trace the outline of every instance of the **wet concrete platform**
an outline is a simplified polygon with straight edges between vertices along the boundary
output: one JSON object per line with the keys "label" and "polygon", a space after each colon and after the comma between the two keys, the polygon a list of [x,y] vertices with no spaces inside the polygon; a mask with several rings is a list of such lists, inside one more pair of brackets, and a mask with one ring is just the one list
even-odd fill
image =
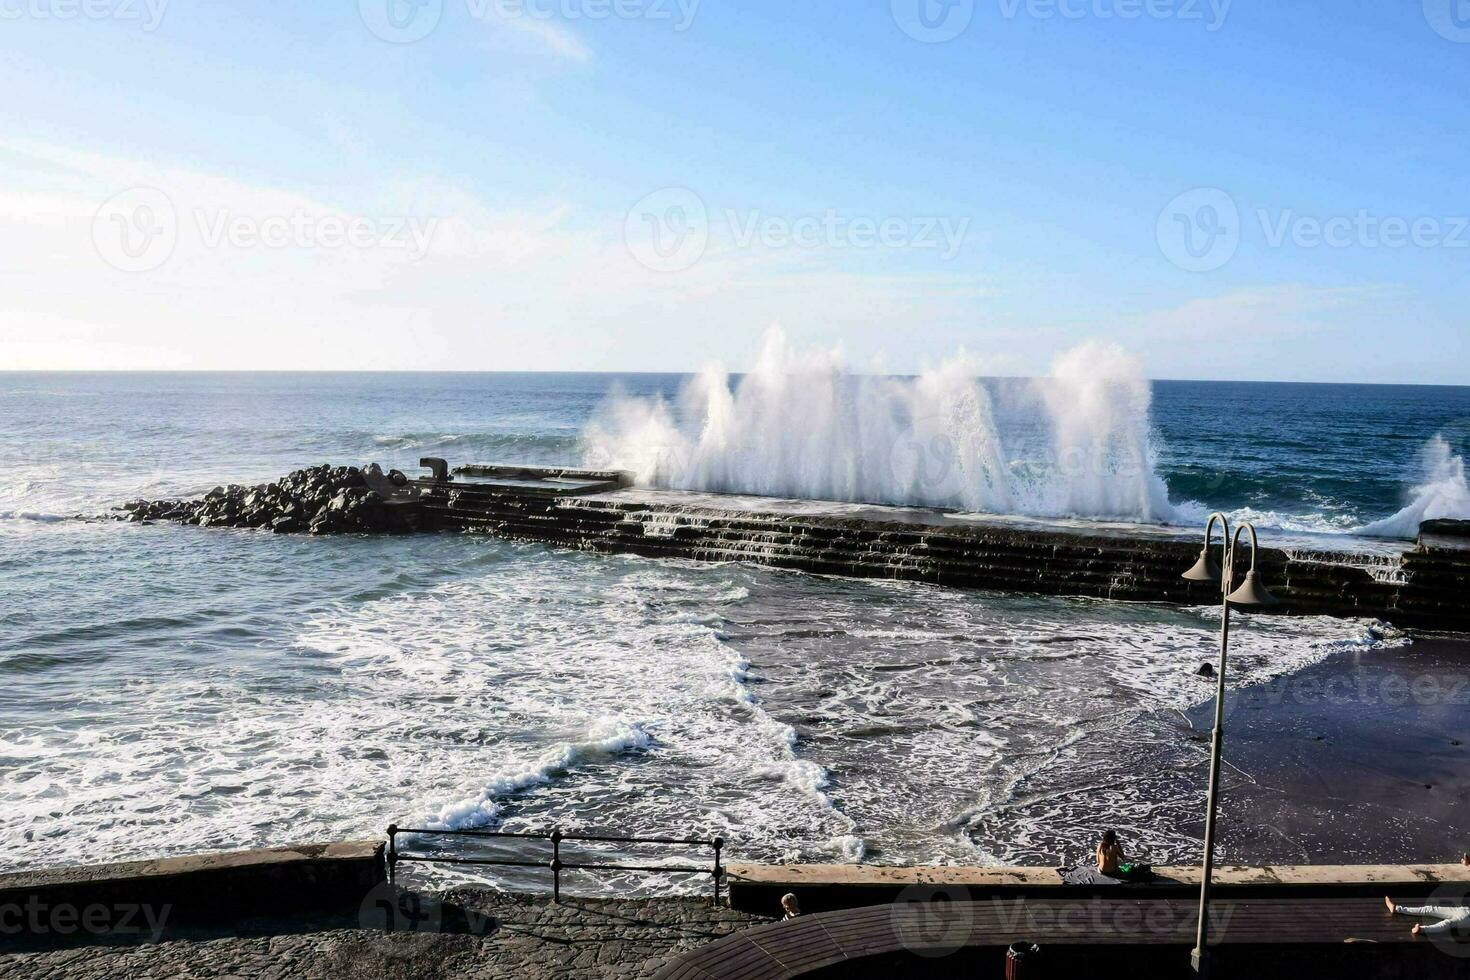
{"label": "wet concrete platform", "polygon": [[[1198,558],[1200,533],[1181,528],[952,514],[933,510],[628,488],[625,476],[567,470],[476,466],[462,468],[450,479],[425,478],[415,482],[427,528],[472,531],[590,551],[718,562],[739,562],[839,576],[898,579],[1009,592],[1197,605],[1219,603],[1217,590],[1179,577]],[[1415,543],[1322,535],[1267,535],[1259,566],[1270,588],[1285,602],[1279,612],[1382,619],[1404,627],[1470,632],[1470,551],[1428,539]]]}

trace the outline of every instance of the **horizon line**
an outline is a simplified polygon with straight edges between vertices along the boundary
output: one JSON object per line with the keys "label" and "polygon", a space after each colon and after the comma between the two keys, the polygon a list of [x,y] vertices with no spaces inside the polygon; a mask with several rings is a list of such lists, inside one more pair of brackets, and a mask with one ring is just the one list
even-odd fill
{"label": "horizon line", "polygon": [[[565,375],[600,376],[687,377],[699,374],[698,370],[669,371],[528,369],[524,370],[487,370],[347,368],[295,368],[247,369],[225,368],[27,368],[23,369],[0,369],[0,375],[250,375],[404,375],[486,376]],[[1222,379],[1169,377],[1143,378],[1150,383],[1312,385],[1335,385],[1371,387],[1470,388],[1470,383],[1382,381],[1337,381],[1239,378]],[[975,375],[986,380],[1043,380],[1048,375]],[[851,370],[848,375],[858,377],[914,378],[922,375],[914,373],[879,374]],[[728,371],[730,376],[743,377],[753,372],[747,371]]]}

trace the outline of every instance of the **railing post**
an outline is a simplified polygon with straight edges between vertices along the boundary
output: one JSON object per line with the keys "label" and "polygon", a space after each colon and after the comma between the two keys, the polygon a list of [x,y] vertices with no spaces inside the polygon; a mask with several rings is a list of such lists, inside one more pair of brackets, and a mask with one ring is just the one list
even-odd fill
{"label": "railing post", "polygon": [[722,837],[716,837],[712,842],[714,850],[714,865],[713,869],[714,887],[714,903],[717,908],[721,904],[721,880],[722,876],[721,853],[724,841]]}
{"label": "railing post", "polygon": [[553,844],[553,855],[551,863],[551,868],[553,872],[553,904],[560,904],[560,874],[562,866],[560,854],[560,846],[563,834],[558,827],[552,831],[551,839]]}
{"label": "railing post", "polygon": [[397,861],[396,838],[398,831],[396,824],[390,824],[388,828],[388,846],[387,863],[388,881],[391,887],[396,884],[396,865]]}

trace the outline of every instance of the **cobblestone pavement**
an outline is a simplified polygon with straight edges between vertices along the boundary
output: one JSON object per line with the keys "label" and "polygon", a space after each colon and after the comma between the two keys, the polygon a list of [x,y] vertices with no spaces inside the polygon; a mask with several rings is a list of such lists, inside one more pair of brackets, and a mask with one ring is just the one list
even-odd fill
{"label": "cobblestone pavement", "polygon": [[259,978],[263,980],[346,977],[415,980],[494,978],[637,978],[650,976],[673,956],[764,920],[695,899],[592,900],[567,898],[559,907],[544,899],[456,889],[440,904],[429,902],[391,933],[379,921],[364,929],[362,915],[287,919],[240,924],[236,935],[217,930],[178,931],[155,943],[114,943],[94,939],[87,944],[6,952],[0,944],[0,978],[126,978],[137,980],[188,978]]}

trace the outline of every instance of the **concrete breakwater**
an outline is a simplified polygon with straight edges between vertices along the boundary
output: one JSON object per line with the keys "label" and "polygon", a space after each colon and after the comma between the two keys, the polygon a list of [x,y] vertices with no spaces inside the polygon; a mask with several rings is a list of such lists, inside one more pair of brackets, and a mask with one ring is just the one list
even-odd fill
{"label": "concrete breakwater", "polygon": [[[996,518],[972,518],[915,508],[873,507],[635,489],[623,473],[471,465],[450,473],[443,460],[423,460],[432,475],[413,480],[372,467],[306,480],[310,503],[328,509],[306,517],[294,507],[302,474],[248,492],[215,491],[201,503],[130,504],[132,519],[169,519],[209,526],[267,527],[279,531],[461,530],[590,551],[721,562],[736,561],[821,574],[921,581],[958,587],[1148,602],[1207,604],[1218,601],[1218,592],[1179,577],[1197,558],[1201,544],[1198,533],[1150,526],[1039,523]],[[1380,618],[1401,626],[1470,632],[1470,540],[1455,526],[1427,528],[1416,543],[1272,537],[1286,546],[1261,549],[1260,570],[1288,613]],[[275,507],[293,508],[273,517]]]}

